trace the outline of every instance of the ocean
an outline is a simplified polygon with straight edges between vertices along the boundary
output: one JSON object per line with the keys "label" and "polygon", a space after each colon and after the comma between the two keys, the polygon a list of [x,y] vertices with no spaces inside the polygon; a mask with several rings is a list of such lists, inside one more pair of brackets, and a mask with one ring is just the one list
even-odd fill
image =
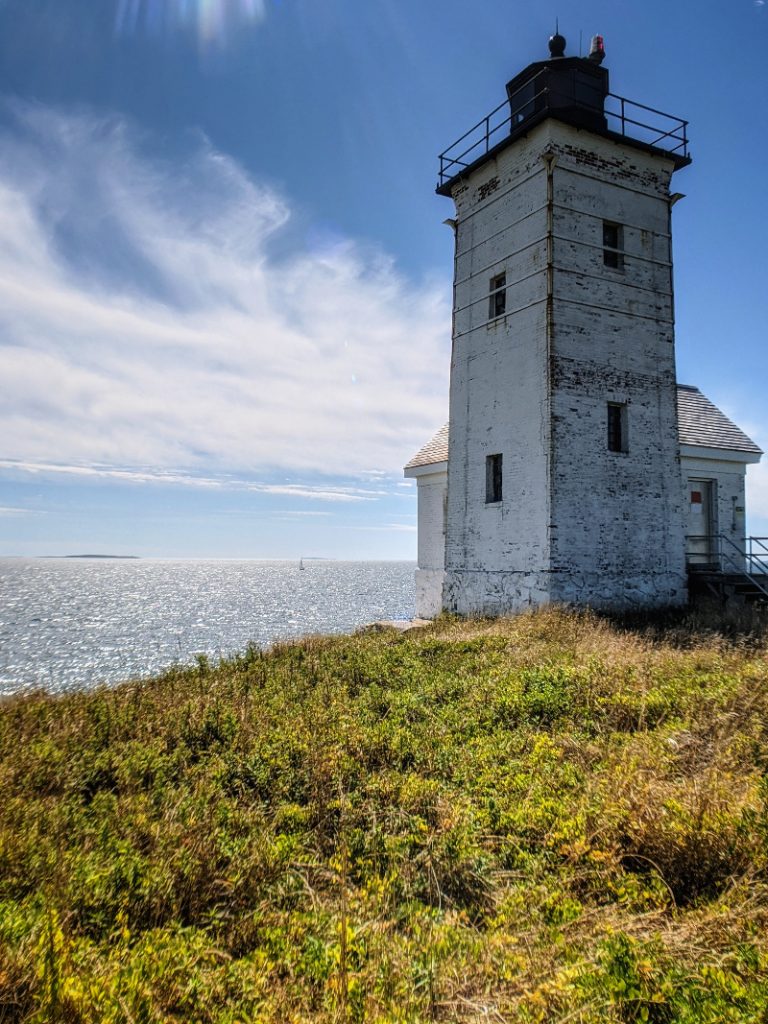
{"label": "ocean", "polygon": [[176,663],[189,663],[200,653],[216,659],[243,649],[250,643],[267,645],[277,640],[309,634],[347,632],[378,619],[409,619],[414,615],[414,563],[305,560],[303,570],[296,561],[58,559],[0,558],[0,697],[38,687],[54,692],[147,676]]}

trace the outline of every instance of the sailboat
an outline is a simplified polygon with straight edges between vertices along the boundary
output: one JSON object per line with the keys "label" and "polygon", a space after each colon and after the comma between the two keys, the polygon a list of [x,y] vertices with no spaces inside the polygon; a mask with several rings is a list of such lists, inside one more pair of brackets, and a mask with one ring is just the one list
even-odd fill
{"label": "sailboat", "polygon": [[300,558],[299,566],[299,570],[304,570],[305,568],[305,566],[303,562],[303,558]]}

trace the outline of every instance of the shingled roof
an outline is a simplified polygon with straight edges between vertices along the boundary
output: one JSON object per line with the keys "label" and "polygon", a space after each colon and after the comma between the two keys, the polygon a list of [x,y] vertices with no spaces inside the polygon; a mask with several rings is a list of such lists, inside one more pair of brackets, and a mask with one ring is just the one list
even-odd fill
{"label": "shingled roof", "polygon": [[[729,450],[754,454],[762,454],[762,450],[739,428],[731,421],[696,387],[685,385],[677,385],[678,436],[680,444]],[[422,447],[406,465],[405,470],[448,461],[448,424],[445,424],[426,445]]]}
{"label": "shingled roof", "polygon": [[423,446],[407,464],[404,469],[415,468],[448,460],[449,426],[447,422],[433,437],[427,444]]}
{"label": "shingled roof", "polygon": [[761,449],[738,427],[731,421],[704,395],[695,386],[677,385],[677,396],[678,430],[680,444],[731,450],[762,455]]}

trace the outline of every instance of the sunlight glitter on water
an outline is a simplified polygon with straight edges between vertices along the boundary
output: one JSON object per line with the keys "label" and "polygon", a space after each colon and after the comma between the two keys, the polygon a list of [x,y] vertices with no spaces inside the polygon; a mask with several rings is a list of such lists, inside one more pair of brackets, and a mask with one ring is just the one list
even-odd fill
{"label": "sunlight glitter on water", "polygon": [[39,686],[52,691],[114,682],[154,673],[175,662],[189,663],[200,652],[214,658],[244,649],[250,643],[265,645],[280,639],[315,633],[346,632],[378,619],[410,619],[414,612],[413,562],[366,562],[306,561],[303,572],[295,562],[50,559],[0,559],[0,696]]}

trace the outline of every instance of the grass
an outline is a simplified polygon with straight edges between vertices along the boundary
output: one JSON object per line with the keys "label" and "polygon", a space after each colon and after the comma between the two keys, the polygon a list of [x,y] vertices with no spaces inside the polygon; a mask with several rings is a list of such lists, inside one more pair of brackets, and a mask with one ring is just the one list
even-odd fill
{"label": "grass", "polygon": [[592,615],[552,610],[505,621],[441,621],[403,635],[388,630],[290,643],[211,664],[204,658],[151,680],[57,698],[35,693],[0,704],[0,1022],[144,1024],[151,1022],[351,1022],[494,1021],[525,1022],[768,1022],[768,643],[758,620],[748,624],[683,617],[614,622]]}

